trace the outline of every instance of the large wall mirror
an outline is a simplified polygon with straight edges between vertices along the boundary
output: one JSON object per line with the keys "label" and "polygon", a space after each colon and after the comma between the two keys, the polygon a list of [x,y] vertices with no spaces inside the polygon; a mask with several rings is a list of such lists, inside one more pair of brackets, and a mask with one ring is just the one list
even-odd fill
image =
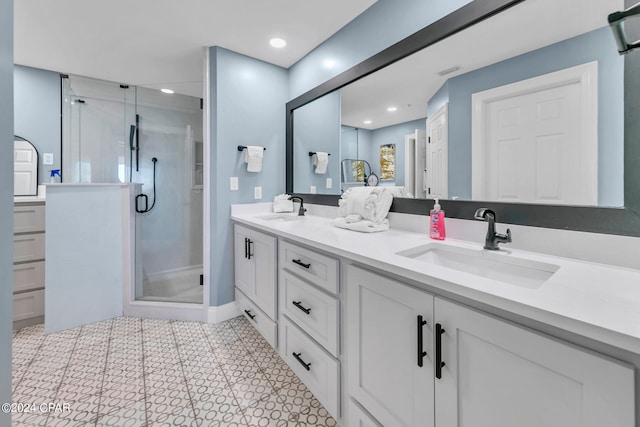
{"label": "large wall mirror", "polygon": [[[637,76],[629,71],[640,52],[620,56],[606,18],[610,13],[625,9],[624,1],[574,0],[475,1],[288,104],[287,192],[323,195],[307,197],[318,203],[332,204],[347,187],[367,184],[367,174],[388,177],[377,184],[399,187],[392,211],[425,214],[435,197],[443,199],[449,216],[471,218],[475,207],[489,205],[497,211],[500,220],[519,224],[640,236],[640,219],[635,208],[640,205],[639,184],[632,178],[634,147],[630,102],[628,95]],[[315,174],[309,151],[331,152],[325,174]],[[363,175],[354,170],[363,165]]]}

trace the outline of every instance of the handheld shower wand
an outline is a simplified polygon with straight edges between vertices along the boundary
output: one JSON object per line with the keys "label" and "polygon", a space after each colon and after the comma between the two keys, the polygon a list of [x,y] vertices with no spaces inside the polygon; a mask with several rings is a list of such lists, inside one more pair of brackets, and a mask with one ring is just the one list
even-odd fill
{"label": "handheld shower wand", "polygon": [[[157,200],[156,193],[156,167],[158,159],[155,157],[152,158],[153,166],[153,203],[149,208],[148,203],[148,196],[143,193],[136,196],[135,201],[135,207],[137,213],[145,213],[149,212],[153,209],[155,205]],[[145,202],[144,203],[144,207],[140,207],[141,201]]]}

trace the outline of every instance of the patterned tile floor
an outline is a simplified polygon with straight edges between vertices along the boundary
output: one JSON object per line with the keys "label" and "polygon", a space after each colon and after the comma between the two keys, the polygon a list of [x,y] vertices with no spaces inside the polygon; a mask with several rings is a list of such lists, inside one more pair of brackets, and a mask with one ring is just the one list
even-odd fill
{"label": "patterned tile floor", "polygon": [[[275,351],[242,316],[214,326],[197,322],[185,322],[122,317],[45,336],[42,325],[25,328],[13,334],[13,404],[31,404],[30,412],[13,413],[13,426],[203,426],[275,426],[279,427],[336,426],[336,422],[300,381]],[[60,405],[49,409],[43,403]]]}

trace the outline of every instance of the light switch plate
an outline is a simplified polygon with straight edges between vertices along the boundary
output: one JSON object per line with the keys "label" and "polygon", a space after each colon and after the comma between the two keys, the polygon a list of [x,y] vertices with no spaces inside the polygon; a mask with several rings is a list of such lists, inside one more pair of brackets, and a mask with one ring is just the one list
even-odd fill
{"label": "light switch plate", "polygon": [[262,187],[254,187],[254,199],[261,199],[262,197]]}
{"label": "light switch plate", "polygon": [[239,188],[238,181],[238,177],[230,177],[230,190],[233,191],[237,191]]}
{"label": "light switch plate", "polygon": [[43,153],[43,165],[53,165],[54,163],[54,154],[52,153]]}
{"label": "light switch plate", "polygon": [[327,189],[331,189],[332,187],[332,178],[326,178],[326,187]]}
{"label": "light switch plate", "polygon": [[317,192],[317,187],[315,186],[310,186],[310,194],[316,194]]}

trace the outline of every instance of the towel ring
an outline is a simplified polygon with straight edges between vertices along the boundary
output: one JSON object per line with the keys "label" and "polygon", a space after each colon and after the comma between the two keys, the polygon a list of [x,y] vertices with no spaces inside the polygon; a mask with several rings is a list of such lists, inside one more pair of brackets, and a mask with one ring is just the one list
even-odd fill
{"label": "towel ring", "polygon": [[[318,153],[316,152],[309,152],[308,155],[309,153],[309,157],[311,157],[316,154]],[[329,153],[328,153],[327,152],[328,156],[332,155]]]}

